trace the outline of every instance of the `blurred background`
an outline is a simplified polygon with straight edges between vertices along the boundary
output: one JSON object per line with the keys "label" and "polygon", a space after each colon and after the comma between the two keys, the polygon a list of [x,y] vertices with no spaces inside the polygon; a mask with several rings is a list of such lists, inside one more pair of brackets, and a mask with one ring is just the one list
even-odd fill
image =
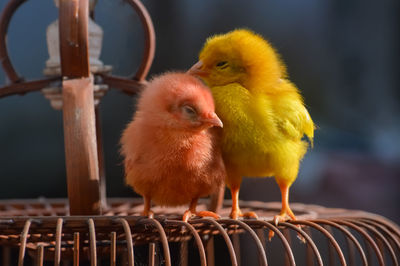
{"label": "blurred background", "polygon": [[[400,219],[400,80],[399,76],[400,18],[400,2],[395,0],[369,1],[362,0],[340,1],[296,0],[244,1],[183,0],[170,1],[142,0],[153,20],[156,33],[156,53],[150,76],[171,69],[187,69],[197,61],[197,54],[206,38],[212,34],[226,32],[239,27],[250,28],[267,38],[279,52],[287,65],[290,79],[300,88],[311,116],[317,125],[314,148],[308,152],[302,163],[299,176],[292,189],[291,202],[301,202],[341,208],[360,209],[383,215],[399,223]],[[53,109],[41,93],[36,92],[21,96],[14,96],[0,99],[0,198],[12,198],[67,197],[64,155],[62,113]],[[22,5],[13,18],[9,27],[8,46],[11,59],[18,72],[28,80],[42,77],[48,55],[46,40],[46,27],[58,17],[58,11],[52,0],[31,0]],[[140,61],[143,47],[142,29],[138,18],[129,5],[120,0],[99,0],[95,9],[95,21],[105,30],[101,58],[105,64],[113,66],[113,74],[127,76],[135,71]],[[135,110],[135,99],[112,89],[101,101],[101,110],[108,197],[124,197],[137,196],[123,182],[122,159],[118,152],[120,135]],[[279,190],[273,179],[245,179],[240,199],[247,200],[280,201]],[[7,84],[4,71],[0,68],[0,87]],[[4,8],[7,0],[0,0],[0,11]]]}

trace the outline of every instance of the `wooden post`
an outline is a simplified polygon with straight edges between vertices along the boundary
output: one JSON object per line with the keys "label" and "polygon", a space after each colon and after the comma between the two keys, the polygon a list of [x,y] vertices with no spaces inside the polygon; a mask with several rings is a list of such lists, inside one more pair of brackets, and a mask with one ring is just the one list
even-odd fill
{"label": "wooden post", "polygon": [[70,78],[70,79],[74,78],[89,77],[90,73],[89,69],[88,46],[88,0],[60,0],[59,7],[59,23],[60,45],[61,67],[63,77]]}
{"label": "wooden post", "polygon": [[68,194],[71,215],[96,215],[101,214],[100,183],[99,178],[98,159],[96,137],[95,116],[93,94],[93,81],[90,77],[88,53],[88,0],[60,0],[59,15],[60,49],[62,75],[64,79],[62,84],[63,88],[63,115],[65,148]]}
{"label": "wooden post", "polygon": [[102,139],[101,117],[99,104],[95,107],[96,131],[97,141],[98,163],[100,183],[100,190],[101,208],[104,209],[107,207],[106,196],[106,183],[105,170],[104,151]]}
{"label": "wooden post", "polygon": [[90,78],[82,78],[63,81],[63,109],[64,131],[66,161],[68,192],[71,215],[87,215],[100,214],[100,188],[98,162],[94,113],[93,88],[93,84]]}

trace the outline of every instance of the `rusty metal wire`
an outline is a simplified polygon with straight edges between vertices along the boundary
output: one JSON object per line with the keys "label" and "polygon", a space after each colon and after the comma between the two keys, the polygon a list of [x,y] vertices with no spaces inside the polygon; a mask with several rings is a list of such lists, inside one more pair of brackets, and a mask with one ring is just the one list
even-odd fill
{"label": "rusty metal wire", "polygon": [[[175,260],[179,258],[180,265],[191,265],[195,260],[197,265],[221,265],[216,263],[223,255],[224,265],[248,265],[249,252],[257,252],[256,258],[251,265],[345,265],[397,265],[400,258],[400,231],[398,226],[385,218],[370,213],[340,209],[330,209],[313,205],[293,204],[293,209],[301,220],[282,223],[277,227],[271,222],[277,203],[243,202],[243,206],[260,214],[261,219],[246,219],[237,221],[224,218],[219,220],[207,219],[194,219],[184,222],[180,220],[181,209],[158,209],[156,213],[160,214],[153,219],[139,216],[142,206],[140,201],[131,199],[110,199],[106,216],[68,216],[66,200],[41,200],[0,201],[0,246],[3,250],[3,258],[2,265],[12,265],[10,252],[18,249],[18,265],[25,265],[30,261],[42,266],[45,261],[51,260],[56,265],[60,265],[62,261],[69,260],[76,266],[81,261],[88,260],[92,266],[106,260],[111,265],[134,265],[139,262],[150,265],[173,265]],[[270,243],[265,236],[271,230],[276,234]],[[225,206],[221,211],[222,215],[229,212],[229,202],[225,202]],[[299,235],[305,239],[305,244],[291,238]],[[172,249],[173,244],[180,242],[178,253]],[[143,256],[143,246],[147,246],[148,250]],[[189,251],[193,242],[193,252]],[[205,207],[203,202],[198,208]],[[302,261],[306,255],[306,264]],[[279,252],[284,255],[275,256]]]}
{"label": "rusty metal wire", "polygon": [[[16,70],[9,56],[7,47],[7,34],[10,22],[16,11],[28,0],[9,0],[0,14],[0,63],[11,84],[4,86],[0,86],[0,98],[17,94],[23,94],[38,91],[54,83],[60,83],[62,79],[61,76],[50,77],[37,80],[30,80],[26,81]],[[154,57],[155,51],[155,33],[153,23],[147,10],[143,4],[138,0],[125,0],[132,8],[138,16],[142,26],[144,35],[144,46],[143,55],[139,66],[136,72],[129,77],[119,77],[105,73],[95,73],[97,78],[101,83],[106,84],[113,88],[121,90],[126,93],[132,95],[138,93],[146,82],[145,79],[148,73]]]}

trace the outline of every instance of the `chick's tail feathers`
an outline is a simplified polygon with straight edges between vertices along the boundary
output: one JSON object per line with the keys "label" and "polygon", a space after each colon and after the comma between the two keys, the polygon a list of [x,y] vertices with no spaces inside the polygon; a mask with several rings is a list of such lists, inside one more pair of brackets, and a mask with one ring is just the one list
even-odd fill
{"label": "chick's tail feathers", "polygon": [[316,128],[316,127],[311,118],[311,117],[306,109],[304,107],[304,113],[306,118],[304,121],[303,130],[304,128],[304,133],[307,137],[310,142],[311,148],[313,148],[314,142],[313,143],[314,137],[314,131]]}
{"label": "chick's tail feathers", "polygon": [[286,79],[282,79],[281,83],[275,89],[276,93],[269,95],[274,113],[278,129],[288,138],[297,141],[301,139],[305,135],[309,140],[312,148],[313,144],[314,132],[315,127],[310,115],[305,106],[303,99],[295,85]]}

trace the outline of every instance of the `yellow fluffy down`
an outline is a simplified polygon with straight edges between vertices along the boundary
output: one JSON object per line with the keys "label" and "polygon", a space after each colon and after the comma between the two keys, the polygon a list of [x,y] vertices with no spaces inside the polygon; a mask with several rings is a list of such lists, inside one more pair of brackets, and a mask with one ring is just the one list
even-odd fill
{"label": "yellow fluffy down", "polygon": [[208,75],[203,77],[204,81],[211,87],[216,106],[216,112],[224,124],[223,137],[223,156],[230,176],[228,176],[227,185],[235,181],[231,179],[243,176],[275,176],[278,182],[289,185],[296,179],[300,161],[306,152],[309,142],[302,140],[305,134],[312,143],[314,132],[314,125],[308,112],[304,106],[302,98],[297,89],[287,78],[284,64],[270,44],[260,36],[250,31],[241,29],[226,34],[209,37],[198,58],[203,62],[203,71],[207,71]]}

